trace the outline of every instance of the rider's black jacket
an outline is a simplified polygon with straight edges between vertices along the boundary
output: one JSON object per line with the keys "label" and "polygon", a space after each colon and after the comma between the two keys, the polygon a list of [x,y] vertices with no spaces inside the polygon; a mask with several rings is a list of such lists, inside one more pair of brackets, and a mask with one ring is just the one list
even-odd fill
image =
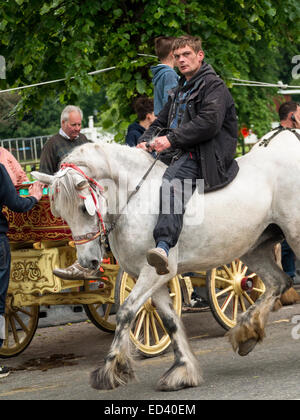
{"label": "rider's black jacket", "polygon": [[25,197],[24,198],[19,196],[16,190],[4,165],[0,164],[0,234],[8,232],[8,223],[6,218],[2,212],[3,205],[7,206],[10,210],[18,212],[25,212],[31,210],[33,206],[37,203],[37,199],[33,196]]}
{"label": "rider's black jacket", "polygon": [[[155,136],[164,135],[159,133],[159,129],[169,129],[167,135],[172,147],[168,150],[173,155],[179,150],[195,152],[199,167],[199,176],[204,179],[206,192],[218,189],[226,185],[232,181],[238,172],[238,166],[234,158],[236,150],[238,132],[236,112],[233,99],[226,85],[216,74],[212,67],[208,64],[203,62],[199,71],[188,81],[183,76],[180,80],[178,86],[170,91],[168,101],[148,130],[141,136],[138,142],[149,141]],[[172,122],[178,113],[179,99],[180,95],[184,98],[181,102],[181,114],[179,118],[177,128],[170,129]]]}

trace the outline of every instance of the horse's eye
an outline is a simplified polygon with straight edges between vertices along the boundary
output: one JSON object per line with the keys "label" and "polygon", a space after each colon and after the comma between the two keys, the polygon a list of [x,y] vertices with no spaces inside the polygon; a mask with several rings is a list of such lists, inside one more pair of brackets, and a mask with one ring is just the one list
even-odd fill
{"label": "horse's eye", "polygon": [[81,208],[82,213],[84,214],[88,213],[87,212],[85,205],[82,205]]}

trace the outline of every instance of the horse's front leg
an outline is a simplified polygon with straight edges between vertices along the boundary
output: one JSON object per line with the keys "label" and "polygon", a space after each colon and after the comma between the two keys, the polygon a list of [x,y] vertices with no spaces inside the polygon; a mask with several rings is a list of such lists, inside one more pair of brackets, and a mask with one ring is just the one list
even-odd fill
{"label": "horse's front leg", "polygon": [[163,391],[173,391],[188,387],[194,387],[199,385],[202,381],[202,373],[198,362],[190,346],[181,320],[176,313],[171,304],[170,297],[167,285],[164,285],[152,298],[153,301],[158,311],[164,326],[171,339],[174,352],[174,362],[170,369],[166,372],[163,375],[158,382],[157,389]]}
{"label": "horse's front leg", "polygon": [[129,381],[135,378],[134,372],[132,366],[132,358],[130,349],[131,345],[130,338],[130,328],[131,324],[135,318],[138,311],[145,302],[152,296],[154,292],[167,282],[174,276],[174,272],[161,276],[157,275],[153,268],[146,264],[143,268],[136,284],[131,293],[119,309],[116,317],[117,324],[114,339],[108,354],[105,360],[104,366],[92,372],[90,382],[92,387],[99,389],[112,389],[125,384]]}
{"label": "horse's front leg", "polygon": [[238,353],[243,357],[253,350],[257,343],[262,341],[265,335],[265,326],[270,312],[273,308],[276,300],[280,298],[281,294],[291,286],[291,278],[279,268],[275,261],[273,250],[274,243],[269,241],[260,245],[251,252],[242,257],[243,262],[254,272],[259,275],[264,282],[266,289],[265,293],[242,315],[237,325],[231,330],[227,334],[235,352],[238,348]]}

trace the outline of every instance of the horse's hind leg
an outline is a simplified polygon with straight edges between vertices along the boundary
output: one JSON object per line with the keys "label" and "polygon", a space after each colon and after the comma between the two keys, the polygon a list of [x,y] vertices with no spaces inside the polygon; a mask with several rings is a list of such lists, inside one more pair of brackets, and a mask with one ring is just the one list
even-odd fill
{"label": "horse's hind leg", "polygon": [[291,278],[279,268],[275,261],[273,249],[274,247],[274,240],[267,240],[256,247],[253,251],[246,254],[241,258],[246,265],[254,272],[258,274],[262,279],[266,287],[266,291],[241,317],[236,327],[228,332],[229,339],[235,351],[238,349],[238,353],[242,356],[244,356],[251,352],[257,343],[262,341],[265,335],[265,326],[269,314],[274,306],[275,302],[281,295],[281,294],[291,286]]}
{"label": "horse's hind leg", "polygon": [[175,312],[170,302],[170,298],[167,286],[165,284],[152,298],[155,305],[158,311],[164,326],[170,337],[172,342],[174,353],[174,362],[170,369],[161,377],[157,385],[157,389],[163,391],[173,391],[188,387],[194,387],[199,385],[202,381],[202,373],[198,361],[193,353],[187,338],[181,321]]}

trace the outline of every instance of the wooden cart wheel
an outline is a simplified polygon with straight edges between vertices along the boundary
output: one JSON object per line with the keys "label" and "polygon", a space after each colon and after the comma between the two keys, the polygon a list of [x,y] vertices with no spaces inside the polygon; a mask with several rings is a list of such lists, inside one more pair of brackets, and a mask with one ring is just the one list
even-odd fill
{"label": "wooden cart wheel", "polygon": [[[115,315],[117,311],[117,305],[114,303],[100,304],[87,304],[83,305],[85,311],[88,317],[93,324],[98,328],[105,332],[114,333],[116,326],[116,317]],[[84,290],[87,291],[95,290],[101,286],[101,281],[93,281],[89,282],[85,281]]]}
{"label": "wooden cart wheel", "polygon": [[232,328],[236,325],[239,313],[244,312],[265,292],[265,286],[261,279],[254,273],[249,272],[248,267],[238,259],[231,263],[211,270],[206,273],[206,283],[208,298],[211,308],[213,314],[218,323],[223,327],[228,330]]}
{"label": "wooden cart wheel", "polygon": [[15,307],[11,305],[11,298],[8,294],[6,301],[5,323],[6,325],[6,337],[0,350],[0,358],[8,358],[16,356],[23,352],[28,347],[32,340],[37,329],[39,318],[39,306]]}
{"label": "wooden cart wheel", "polygon": [[[131,328],[130,338],[141,354],[147,357],[153,357],[161,354],[169,347],[171,340],[165,329],[161,319],[155,307],[150,298],[142,307],[139,312],[138,312]],[[133,288],[136,282],[137,281],[122,270],[120,270],[117,277],[116,290],[116,298],[121,306]],[[182,301],[180,284],[177,276],[168,282],[168,285],[172,304],[178,316],[181,316]]]}

